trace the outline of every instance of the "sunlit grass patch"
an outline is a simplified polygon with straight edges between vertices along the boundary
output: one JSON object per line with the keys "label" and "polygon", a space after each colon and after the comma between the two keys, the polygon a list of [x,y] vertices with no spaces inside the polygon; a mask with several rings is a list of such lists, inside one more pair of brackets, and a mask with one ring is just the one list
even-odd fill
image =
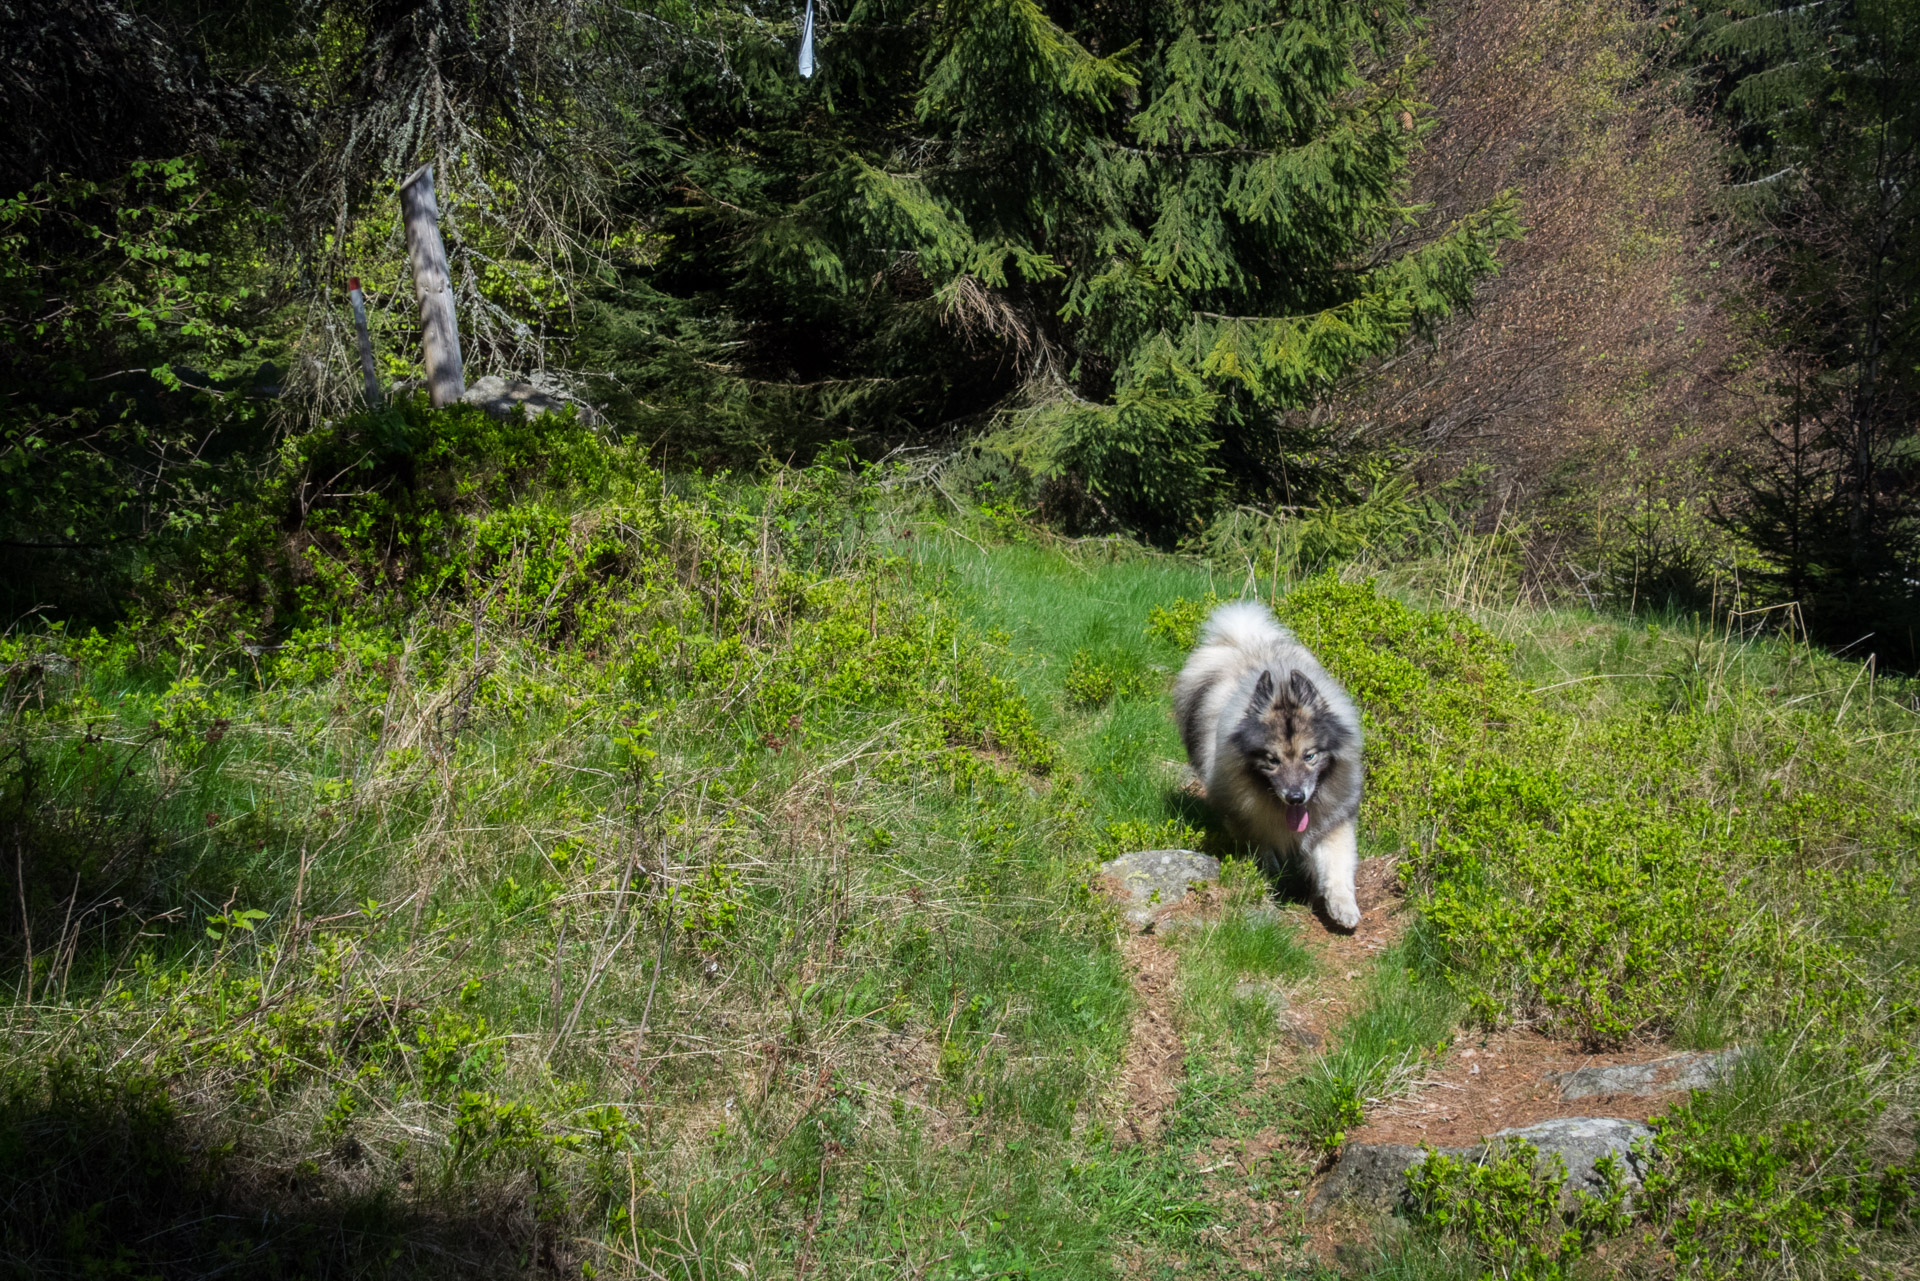
{"label": "sunlit grass patch", "polygon": [[1303,1141],[1327,1151],[1340,1146],[1348,1130],[1362,1123],[1369,1108],[1404,1090],[1423,1061],[1445,1052],[1463,1012],[1460,1002],[1447,988],[1421,973],[1414,963],[1421,942],[1417,937],[1400,943],[1381,956],[1370,976],[1359,1008],[1334,1031],[1329,1048],[1308,1060],[1287,1091],[1293,1125]]}
{"label": "sunlit grass patch", "polygon": [[1232,859],[1224,864],[1220,887],[1211,898],[1205,915],[1177,922],[1169,937],[1180,958],[1180,1003],[1191,1053],[1216,1056],[1224,1063],[1235,1063],[1264,1051],[1277,1040],[1291,989],[1314,972],[1314,961],[1300,942],[1301,918],[1297,913],[1282,914],[1272,903],[1272,887],[1265,873],[1251,859]]}

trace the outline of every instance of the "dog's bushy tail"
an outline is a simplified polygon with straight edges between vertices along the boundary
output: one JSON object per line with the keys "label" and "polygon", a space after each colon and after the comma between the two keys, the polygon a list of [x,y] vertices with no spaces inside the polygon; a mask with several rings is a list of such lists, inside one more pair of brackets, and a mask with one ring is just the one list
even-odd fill
{"label": "dog's bushy tail", "polygon": [[1224,604],[1215,609],[1201,629],[1200,645],[1229,645],[1248,652],[1257,652],[1286,635],[1267,607],[1257,602],[1241,601]]}

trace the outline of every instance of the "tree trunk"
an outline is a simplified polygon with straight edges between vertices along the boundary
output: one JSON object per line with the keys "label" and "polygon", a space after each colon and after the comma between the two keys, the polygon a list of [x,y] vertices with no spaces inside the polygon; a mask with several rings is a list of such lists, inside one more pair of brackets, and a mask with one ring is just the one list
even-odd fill
{"label": "tree trunk", "polygon": [[465,390],[460,343],[444,246],[439,232],[432,166],[427,164],[408,177],[399,187],[403,218],[414,281],[420,303],[424,357],[432,406],[442,408],[459,400]]}

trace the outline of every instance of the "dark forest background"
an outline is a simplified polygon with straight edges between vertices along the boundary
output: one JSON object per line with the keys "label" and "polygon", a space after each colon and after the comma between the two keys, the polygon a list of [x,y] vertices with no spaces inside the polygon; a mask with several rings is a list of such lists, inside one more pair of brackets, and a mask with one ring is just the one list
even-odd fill
{"label": "dark forest background", "polygon": [[1920,163],[1920,11],[1906,0],[1653,6],[1609,0],[1125,4],[860,0],[819,10],[818,75],[796,74],[799,12],[792,4],[565,0],[7,0],[0,4],[0,529],[7,613],[96,622],[196,598],[272,613],[231,570],[237,543],[271,556],[275,528],[241,519],[264,474],[359,406],[344,281],[364,280],[386,377],[417,377],[417,324],[392,189],[416,165],[434,164],[471,379],[512,373],[597,406],[603,432],[646,442],[669,467],[747,470],[842,450],[871,460],[907,450],[937,485],[1029,510],[1069,534],[1124,532],[1164,546],[1314,558],[1500,532],[1532,587],[1636,608],[1767,609],[1847,653],[1910,668],[1920,656],[1920,323],[1914,185]]}

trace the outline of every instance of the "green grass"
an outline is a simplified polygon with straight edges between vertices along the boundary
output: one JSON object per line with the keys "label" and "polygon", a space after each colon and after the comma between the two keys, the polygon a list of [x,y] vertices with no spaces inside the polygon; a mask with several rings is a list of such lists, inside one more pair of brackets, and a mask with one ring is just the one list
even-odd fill
{"label": "green grass", "polygon": [[1418,937],[1388,950],[1373,969],[1359,1010],[1341,1025],[1333,1046],[1310,1062],[1288,1090],[1300,1138],[1329,1152],[1344,1142],[1346,1129],[1362,1124],[1369,1106],[1400,1093],[1425,1059],[1443,1052],[1460,1020],[1461,1004],[1447,986],[1416,968],[1409,955],[1418,947]]}
{"label": "green grass", "polygon": [[[1088,786],[1091,821],[1104,832],[1115,827],[1114,850],[1148,847],[1155,838],[1175,845],[1199,839],[1192,832],[1214,820],[1177,791],[1185,754],[1166,708],[1166,691],[1185,656],[1183,647],[1164,636],[1149,634],[1144,624],[1153,609],[1208,589],[1209,574],[1197,565],[1135,551],[1085,558],[1057,548],[1018,542],[984,550],[970,542],[948,538],[932,548],[932,563],[944,570],[954,596],[983,630],[1002,636],[1017,665],[1016,681],[1048,732],[1074,758]],[[1091,671],[1107,677],[1108,692],[1096,702],[1074,695]]]}
{"label": "green grass", "polygon": [[[16,693],[7,803],[34,952],[19,929],[7,1131],[23,1146],[9,1256],[26,1267],[231,1258],[271,1271],[292,1258],[421,1269],[672,1269],[695,1276],[724,1261],[835,1272],[1100,1252],[1049,1169],[1118,1059],[1128,999],[1103,906],[1088,892],[1084,805],[1015,685],[1003,649],[914,579],[918,569],[860,523],[868,492],[826,472],[778,489],[670,493],[608,479],[599,502],[512,551],[472,598],[444,586],[489,554],[490,516],[438,577],[443,586],[417,609],[388,611],[378,589],[264,657],[165,622],[134,645],[28,638],[7,655],[33,689]],[[377,545],[372,521],[337,521],[331,556],[377,584]],[[556,588],[580,577],[565,636],[546,632]],[[119,1180],[50,1177],[88,1164],[106,1142]],[[102,1206],[102,1232],[72,1237],[61,1224]],[[820,509],[847,521],[847,539],[820,540]],[[155,1098],[134,1127],[120,1097]]]}
{"label": "green grass", "polygon": [[[1050,541],[1005,517],[957,518],[831,464],[761,482],[675,482],[552,426],[550,447],[453,415],[410,425],[411,491],[392,459],[312,508],[297,557],[280,541],[275,487],[209,544],[207,580],[110,638],[16,631],[1,643],[8,716],[0,805],[12,881],[0,934],[13,987],[0,1094],[0,1257],[15,1271],[493,1274],[1109,1277],[1309,1271],[1297,1209],[1320,1156],[1461,1026],[1524,1023],[1573,1041],[1753,1046],[1737,1080],[1673,1113],[1627,1255],[1644,1272],[1803,1274],[1912,1262],[1917,928],[1911,853],[1920,825],[1912,686],[1726,623],[1648,622],[1500,603],[1440,560],[1377,592],[1352,572],[1291,585],[1276,605],[1367,708],[1370,776],[1362,852],[1398,857],[1420,922],[1372,967],[1360,1011],[1316,1053],[1294,1048],[1274,1008],[1316,983],[1297,886],[1270,884],[1186,794],[1164,692],[1209,598],[1241,587],[1190,559]],[[1129,1143],[1116,1078],[1133,1008],[1114,913],[1088,886],[1099,859],[1169,844],[1230,856],[1208,920],[1177,934],[1180,1096],[1152,1143]],[[1442,1224],[1382,1231],[1372,1265],[1393,1276],[1458,1275],[1476,1255]],[[242,572],[261,574],[283,617],[271,649]]]}

